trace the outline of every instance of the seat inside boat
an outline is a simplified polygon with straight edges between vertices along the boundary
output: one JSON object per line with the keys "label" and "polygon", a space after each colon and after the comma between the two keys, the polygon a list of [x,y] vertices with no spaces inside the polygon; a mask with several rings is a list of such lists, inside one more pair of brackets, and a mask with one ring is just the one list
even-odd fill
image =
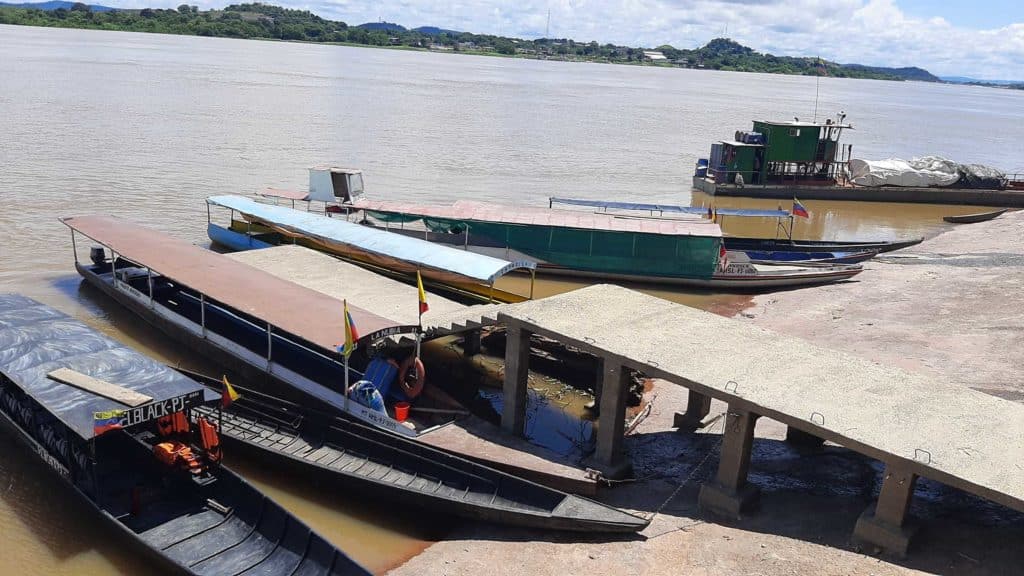
{"label": "seat inside boat", "polygon": [[170,469],[155,458],[147,446],[126,433],[107,433],[97,439],[98,483],[101,493],[101,507],[128,529],[171,560],[186,566],[196,574],[333,574],[362,573],[356,564],[341,554],[330,544],[301,524],[285,510],[228,470],[216,468],[217,481],[203,485],[193,482],[187,472]]}

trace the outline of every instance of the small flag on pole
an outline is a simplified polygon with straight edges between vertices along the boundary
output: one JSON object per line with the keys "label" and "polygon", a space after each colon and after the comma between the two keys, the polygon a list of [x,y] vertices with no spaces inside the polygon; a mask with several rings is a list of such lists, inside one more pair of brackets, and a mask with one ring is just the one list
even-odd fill
{"label": "small flag on pole", "polygon": [[226,376],[222,376],[222,385],[223,383],[221,404],[222,408],[226,408],[230,406],[232,402],[240,398],[240,394],[236,392],[228,380]]}
{"label": "small flag on pole", "polygon": [[419,270],[417,270],[417,283],[419,303],[419,314],[421,315],[429,310],[429,306],[426,300],[426,297],[421,275]]}
{"label": "small flag on pole", "polygon": [[344,313],[344,321],[345,343],[337,350],[347,358],[355,350],[359,335],[351,315],[347,306],[347,300],[343,302]]}
{"label": "small flag on pole", "polygon": [[125,410],[111,410],[109,411],[94,412],[93,416],[94,422],[94,428],[93,433],[97,436],[114,429],[121,429],[123,426],[123,418],[126,412]]}
{"label": "small flag on pole", "polygon": [[794,197],[793,202],[792,211],[792,215],[801,217],[805,218],[809,218],[809,214],[806,208]]}

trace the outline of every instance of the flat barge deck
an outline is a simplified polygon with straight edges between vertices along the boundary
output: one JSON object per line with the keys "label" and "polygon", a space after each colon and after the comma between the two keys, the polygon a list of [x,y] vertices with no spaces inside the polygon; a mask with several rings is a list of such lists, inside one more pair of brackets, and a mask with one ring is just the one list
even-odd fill
{"label": "flat barge deck", "polygon": [[693,176],[693,189],[715,196],[763,198],[791,201],[795,197],[804,200],[820,200],[968,205],[1016,208],[1024,207],[1024,189],[987,190],[983,189],[958,189],[934,187],[892,187],[832,186],[770,184],[766,185],[748,184],[743,186],[717,183],[713,178]]}

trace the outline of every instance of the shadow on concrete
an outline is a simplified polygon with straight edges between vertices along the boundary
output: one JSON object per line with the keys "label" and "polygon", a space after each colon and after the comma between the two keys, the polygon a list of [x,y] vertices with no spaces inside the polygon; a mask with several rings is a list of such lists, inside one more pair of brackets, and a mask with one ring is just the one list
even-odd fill
{"label": "shadow on concrete", "polygon": [[[720,518],[699,510],[697,504],[701,484],[713,478],[717,472],[720,429],[712,425],[713,433],[662,431],[626,438],[638,480],[601,493],[602,502],[643,513],[660,512],[643,535],[650,540],[703,523],[713,523],[745,531],[771,534],[844,550],[860,552],[849,540],[858,517],[878,497],[884,464],[841,447],[829,445],[814,449],[798,448],[782,440],[759,438],[754,440],[748,481],[761,489],[760,501],[738,521]],[[910,511],[912,522],[920,529],[911,544],[908,559],[882,558],[892,564],[936,574],[995,574],[1020,573],[1024,552],[1024,514],[930,480],[919,479]]]}

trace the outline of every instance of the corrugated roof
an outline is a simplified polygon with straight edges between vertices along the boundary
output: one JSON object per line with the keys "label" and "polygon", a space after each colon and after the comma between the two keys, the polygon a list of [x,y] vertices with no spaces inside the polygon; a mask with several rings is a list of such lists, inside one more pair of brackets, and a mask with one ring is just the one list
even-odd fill
{"label": "corrugated roof", "polygon": [[464,279],[490,284],[499,277],[515,269],[534,269],[537,263],[529,261],[509,261],[445,246],[313,213],[260,203],[248,198],[231,195],[208,197],[208,203],[235,210],[259,222],[268,224],[292,233],[316,239],[322,242],[351,246],[363,252],[458,276]]}
{"label": "corrugated roof", "polygon": [[[85,216],[62,219],[66,225],[114,251],[120,256],[201,293],[207,297],[272,325],[275,329],[289,333],[332,352],[344,341],[342,301],[282,279],[245,264],[156,231],[119,219],[102,216]],[[349,309],[360,336],[364,339],[372,339],[389,330],[414,331],[416,326],[406,326],[351,305]]]}
{"label": "corrugated roof", "polygon": [[479,221],[509,224],[534,225],[592,230],[644,233],[666,235],[721,237],[721,230],[717,224],[699,217],[668,220],[625,218],[614,215],[579,211],[546,209],[462,201],[450,206],[432,205],[398,202],[359,200],[354,207],[373,212],[400,214],[425,218],[441,218],[459,221]]}
{"label": "corrugated roof", "polygon": [[1,294],[0,299],[0,372],[39,403],[82,438],[87,439],[94,437],[93,424],[94,412],[130,408],[124,404],[48,378],[47,373],[60,368],[68,368],[84,374],[151,397],[156,402],[191,394],[198,394],[203,401],[216,401],[218,394],[160,363],[134,351],[61,312],[19,294]]}

